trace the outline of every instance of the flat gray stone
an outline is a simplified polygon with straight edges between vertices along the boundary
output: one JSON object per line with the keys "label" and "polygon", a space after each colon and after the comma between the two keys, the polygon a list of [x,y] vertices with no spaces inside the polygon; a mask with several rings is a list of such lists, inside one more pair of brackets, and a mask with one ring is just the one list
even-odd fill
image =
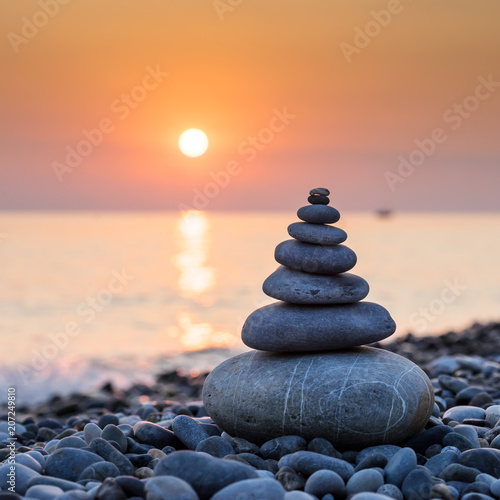
{"label": "flat gray stone", "polygon": [[266,279],[263,284],[263,291],[269,296],[289,303],[318,305],[351,303],[360,301],[368,295],[370,285],[362,278],[350,273],[331,275],[313,274],[291,269],[281,265],[277,270]]}
{"label": "flat gray stone", "polygon": [[203,390],[204,405],[209,415],[228,434],[259,444],[282,435],[298,435],[308,439],[322,437],[328,440],[336,447],[352,449],[388,443],[402,442],[421,431],[431,415],[434,401],[431,383],[423,371],[409,360],[384,350],[367,347],[359,347],[336,352],[283,354],[253,351],[231,358],[215,368],[207,378]]}
{"label": "flat gray stone", "polygon": [[46,475],[75,482],[77,481],[82,471],[90,465],[104,460],[94,453],[85,450],[74,448],[60,448],[49,455],[46,461],[45,472]]}
{"label": "flat gray stone", "polygon": [[326,205],[318,204],[313,205],[308,205],[300,208],[297,212],[298,218],[306,222],[311,223],[316,223],[320,224],[329,223],[333,223],[337,222],[340,218],[340,213],[334,208],[330,206]]}
{"label": "flat gray stone", "polygon": [[212,500],[277,500],[283,499],[286,491],[283,487],[277,480],[269,478],[260,478],[258,479],[249,479],[237,482],[227,486],[215,494],[212,498]]}
{"label": "flat gray stone", "polygon": [[341,229],[333,226],[313,224],[302,222],[297,222],[289,225],[288,228],[288,232],[291,237],[300,241],[314,244],[327,245],[336,245],[344,242],[347,238],[347,233]]}
{"label": "flat gray stone", "polygon": [[325,306],[299,305],[277,302],[258,309],[249,315],[242,329],[242,340],[248,346],[254,349],[276,352],[304,352],[340,349],[367,344],[381,340],[391,335],[396,329],[395,323],[386,309],[377,304],[369,302],[363,302]]}
{"label": "flat gray stone", "polygon": [[328,196],[330,195],[330,191],[326,188],[318,187],[320,188],[315,188],[310,190],[309,194],[312,196],[313,195],[317,195]]}
{"label": "flat gray stone", "polygon": [[145,482],[145,489],[148,500],[198,500],[198,495],[191,486],[191,485],[179,478],[172,476],[158,476],[147,479]]}
{"label": "flat gray stone", "polygon": [[277,245],[275,252],[275,260],[279,263],[290,268],[310,273],[325,274],[338,274],[348,271],[354,267],[357,261],[356,254],[349,248],[343,245],[327,246],[316,245],[294,240],[287,240]]}

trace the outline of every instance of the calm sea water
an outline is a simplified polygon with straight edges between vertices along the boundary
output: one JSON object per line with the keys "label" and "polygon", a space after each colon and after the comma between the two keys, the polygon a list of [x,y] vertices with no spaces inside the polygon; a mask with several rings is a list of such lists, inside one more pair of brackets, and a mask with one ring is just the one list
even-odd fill
{"label": "calm sea water", "polygon": [[[0,369],[0,389],[15,384],[22,400],[44,399],[49,393],[96,387],[108,378],[123,386],[134,380],[148,382],[157,370],[180,367],[193,371],[209,369],[231,354],[245,350],[239,338],[242,323],[253,310],[273,301],[261,292],[262,282],[277,266],[273,256],[276,244],[288,238],[286,226],[296,220],[293,214],[269,213],[78,213],[64,214],[0,213],[0,331],[3,353]],[[422,335],[462,328],[474,321],[500,320],[500,268],[499,264],[500,214],[397,214],[383,219],[371,214],[345,213],[339,224],[349,235],[346,244],[358,254],[358,263],[352,272],[363,276],[372,286],[368,299],[387,307],[398,325],[397,336],[410,331]]]}

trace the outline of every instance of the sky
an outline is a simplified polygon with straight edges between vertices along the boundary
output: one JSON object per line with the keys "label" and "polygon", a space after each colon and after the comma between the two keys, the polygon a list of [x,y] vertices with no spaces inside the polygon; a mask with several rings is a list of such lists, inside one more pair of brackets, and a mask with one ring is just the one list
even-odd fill
{"label": "sky", "polygon": [[[286,210],[296,208],[298,200],[305,200],[310,189],[321,185],[332,190],[332,204],[342,210],[499,211],[500,153],[499,127],[500,109],[500,2],[494,0],[141,0],[24,0],[4,3],[0,20],[0,63],[0,210],[171,210],[186,209],[229,210]],[[206,154],[193,159],[181,154],[177,142],[181,133],[188,128],[202,129],[210,140]]]}

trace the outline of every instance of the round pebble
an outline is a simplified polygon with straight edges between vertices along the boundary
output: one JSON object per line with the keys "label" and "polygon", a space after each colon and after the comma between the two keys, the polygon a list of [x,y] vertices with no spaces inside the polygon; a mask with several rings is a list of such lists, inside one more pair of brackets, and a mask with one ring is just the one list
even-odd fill
{"label": "round pebble", "polygon": [[303,222],[296,222],[288,225],[288,234],[293,238],[300,241],[308,243],[329,246],[337,245],[344,242],[347,238],[347,233],[338,227],[326,225],[311,224]]}
{"label": "round pebble", "polygon": [[313,195],[308,197],[307,201],[311,204],[315,205],[319,204],[324,205],[328,205],[330,201],[330,200],[327,196],[317,195]]}

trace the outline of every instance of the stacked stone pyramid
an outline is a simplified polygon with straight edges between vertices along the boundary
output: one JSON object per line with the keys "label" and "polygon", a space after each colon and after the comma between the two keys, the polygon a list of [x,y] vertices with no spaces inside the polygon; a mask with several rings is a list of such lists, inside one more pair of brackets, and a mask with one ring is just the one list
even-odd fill
{"label": "stacked stone pyramid", "polygon": [[387,338],[395,331],[396,326],[388,311],[380,305],[362,300],[368,295],[369,285],[363,278],[347,272],[355,266],[357,259],[355,253],[343,243],[348,235],[339,228],[331,225],[340,219],[339,211],[329,205],[329,191],[323,187],[310,190],[309,205],[299,208],[297,215],[303,222],[292,223],[287,230],[294,239],[282,242],[276,247],[275,258],[281,266],[264,281],[263,292],[279,301],[254,311],[247,319],[242,330],[242,341],[254,350],[227,360],[212,371],[205,383],[203,396],[206,409],[215,422],[230,435],[259,443],[283,435],[299,435],[307,438],[322,437],[330,440],[335,446],[352,449],[386,443],[400,443],[423,429],[432,412],[434,400],[430,381],[419,367],[402,357],[386,351],[364,345]]}

